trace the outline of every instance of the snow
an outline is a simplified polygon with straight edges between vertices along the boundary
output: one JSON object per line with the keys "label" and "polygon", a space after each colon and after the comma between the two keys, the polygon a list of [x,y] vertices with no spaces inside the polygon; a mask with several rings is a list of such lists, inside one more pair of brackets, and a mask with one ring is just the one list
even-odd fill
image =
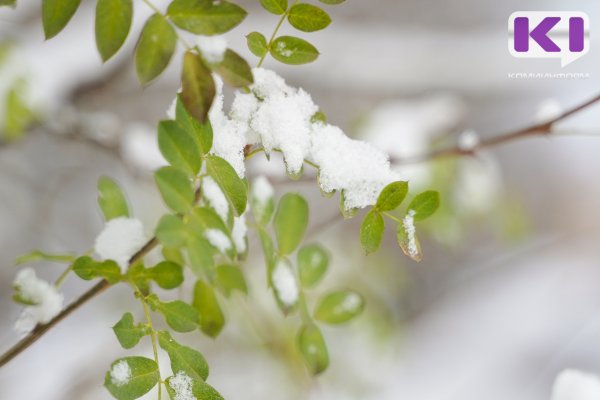
{"label": "snow", "polygon": [[208,176],[203,178],[202,184],[203,194],[204,198],[208,201],[209,204],[221,218],[223,221],[227,221],[229,212],[229,204],[225,196],[222,191],[218,185],[211,177]]}
{"label": "snow", "polygon": [[343,301],[340,306],[342,312],[355,313],[361,305],[362,304],[362,300],[360,296],[358,294],[354,293],[348,293],[344,300]]}
{"label": "snow", "polygon": [[251,196],[257,204],[263,205],[273,198],[274,194],[274,189],[267,178],[263,174],[255,178],[252,183],[251,188]]}
{"label": "snow", "polygon": [[23,268],[17,275],[13,284],[19,295],[25,300],[33,304],[26,307],[17,321],[14,328],[21,333],[26,333],[30,331],[39,323],[43,324],[47,323],[62,311],[64,298],[54,285],[41,279],[37,278],[35,271],[31,268]]}
{"label": "snow", "polygon": [[272,275],[272,282],[278,299],[286,306],[291,307],[298,301],[299,295],[299,291],[298,286],[290,265],[284,260],[279,260],[276,265]]}
{"label": "snow", "polygon": [[238,253],[244,253],[246,250],[246,243],[247,227],[245,217],[245,215],[241,215],[240,217],[234,217],[234,223],[233,228],[231,234],[234,244]]}
{"label": "snow", "polygon": [[170,388],[174,390],[174,395],[173,400],[197,400],[193,393],[193,379],[184,372],[180,370],[177,374],[169,379],[169,384]]}
{"label": "snow", "polygon": [[231,248],[231,242],[225,233],[220,230],[216,229],[207,229],[204,233],[205,238],[208,240],[210,244],[216,248],[222,253],[224,253]]}
{"label": "snow", "polygon": [[114,260],[121,268],[124,273],[127,270],[129,259],[139,250],[143,247],[147,240],[142,222],[134,218],[118,217],[107,222],[103,230],[96,239],[95,246],[95,250],[98,255],[104,259]]}
{"label": "snow", "polygon": [[554,383],[552,396],[552,400],[596,400],[600,399],[600,380],[596,375],[581,371],[569,369],[560,373],[557,377]]}
{"label": "snow", "polygon": [[170,104],[166,111],[166,113],[167,117],[171,120],[175,120],[176,118],[176,110],[177,100],[177,96],[175,96],[175,97]]}
{"label": "snow", "polygon": [[479,145],[480,141],[479,135],[475,131],[471,130],[468,130],[461,133],[458,138],[458,146],[460,150],[467,151],[471,151],[475,149]]}
{"label": "snow", "polygon": [[131,377],[131,369],[127,361],[123,360],[114,365],[111,369],[110,373],[111,381],[115,386],[122,386],[126,384],[130,381]]}
{"label": "snow", "polygon": [[416,241],[415,232],[416,234],[416,229],[414,225],[414,220],[415,210],[409,210],[403,219],[403,226],[407,236],[408,242],[408,252],[411,257],[416,257],[418,254],[418,249]]}
{"label": "snow", "polygon": [[202,56],[208,63],[215,64],[219,63],[223,60],[227,47],[227,41],[224,36],[197,36],[196,44],[197,44],[202,54]]}

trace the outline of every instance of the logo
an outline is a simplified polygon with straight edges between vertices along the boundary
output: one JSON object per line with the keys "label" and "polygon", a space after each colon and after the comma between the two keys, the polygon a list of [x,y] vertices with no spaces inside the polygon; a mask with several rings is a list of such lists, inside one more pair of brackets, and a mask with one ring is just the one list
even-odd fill
{"label": "logo", "polygon": [[508,26],[509,34],[508,44],[511,55],[517,58],[560,58],[562,68],[588,53],[590,45],[589,17],[584,12],[556,12],[522,11],[513,13],[509,18]]}

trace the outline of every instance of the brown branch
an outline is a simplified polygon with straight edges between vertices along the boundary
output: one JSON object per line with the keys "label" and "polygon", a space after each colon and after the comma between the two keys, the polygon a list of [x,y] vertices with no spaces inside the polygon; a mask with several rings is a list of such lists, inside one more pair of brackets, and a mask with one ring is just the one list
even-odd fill
{"label": "brown branch", "polygon": [[437,150],[427,154],[392,160],[396,163],[401,165],[406,164],[412,164],[425,162],[440,158],[473,155],[478,151],[482,149],[504,144],[511,141],[531,136],[541,136],[549,134],[555,124],[599,102],[600,102],[600,94],[589,100],[563,113],[555,118],[545,122],[527,127],[518,130],[496,135],[482,140],[471,148],[465,148],[458,145],[454,147]]}
{"label": "brown branch", "polygon": [[[105,280],[102,280],[69,305],[47,324],[39,324],[30,332],[6,352],[0,356],[0,368],[6,364],[34,343],[52,328],[84,304],[93,298],[102,293],[112,285]],[[129,261],[130,266],[136,263],[157,246],[158,240],[154,236],[137,252],[133,255]]]}

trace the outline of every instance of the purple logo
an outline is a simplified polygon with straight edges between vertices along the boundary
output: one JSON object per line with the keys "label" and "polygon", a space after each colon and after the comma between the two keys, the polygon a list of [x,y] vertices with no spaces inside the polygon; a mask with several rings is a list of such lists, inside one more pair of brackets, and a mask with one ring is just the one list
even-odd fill
{"label": "purple logo", "polygon": [[509,19],[509,51],[516,58],[560,58],[563,67],[573,62],[587,53],[590,45],[589,35],[589,18],[584,12],[555,12],[526,11],[513,13]]}

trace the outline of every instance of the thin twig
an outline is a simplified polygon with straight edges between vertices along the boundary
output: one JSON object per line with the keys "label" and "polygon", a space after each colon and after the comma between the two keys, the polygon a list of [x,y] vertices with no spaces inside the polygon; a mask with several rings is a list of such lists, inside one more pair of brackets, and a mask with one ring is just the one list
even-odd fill
{"label": "thin twig", "polygon": [[469,155],[475,155],[479,150],[504,144],[511,141],[531,136],[541,136],[550,134],[554,125],[559,122],[599,102],[600,102],[600,94],[591,99],[565,112],[553,119],[514,131],[496,135],[484,140],[469,148],[462,147],[458,145],[454,147],[437,150],[426,154],[392,160],[397,164],[401,165],[408,164],[413,164],[425,162],[440,158],[464,156]]}

